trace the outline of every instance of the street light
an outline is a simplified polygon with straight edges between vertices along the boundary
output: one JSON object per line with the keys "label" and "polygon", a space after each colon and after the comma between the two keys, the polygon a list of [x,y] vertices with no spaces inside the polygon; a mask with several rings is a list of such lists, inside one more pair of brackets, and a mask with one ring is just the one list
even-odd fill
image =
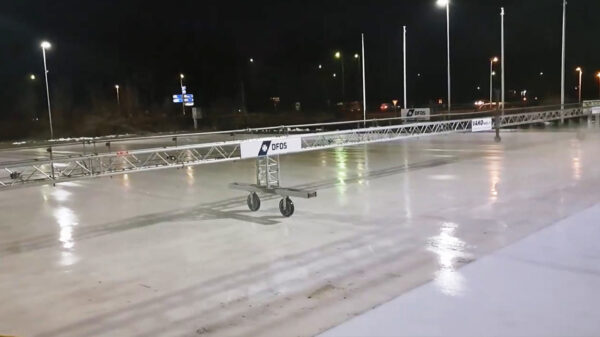
{"label": "street light", "polygon": [[490,59],[490,97],[489,101],[490,103],[490,109],[493,97],[493,77],[495,73],[494,74],[493,68],[493,64],[499,61],[498,57],[494,57]]}
{"label": "street light", "polygon": [[567,1],[563,0],[563,11],[562,34],[562,48],[561,71],[561,123],[564,122],[564,118],[562,115],[564,111],[565,97],[565,77],[566,43],[566,13]]}
{"label": "street light", "polygon": [[597,76],[599,83],[599,99],[600,97],[600,71],[599,73],[598,71]]}
{"label": "street light", "polygon": [[[36,108],[37,107],[33,106],[33,120],[36,121],[38,120]],[[35,82],[37,78],[35,74],[29,74],[29,76],[28,76],[31,82]],[[38,85],[35,83],[32,84],[36,86]]]}
{"label": "street light", "polygon": [[47,102],[49,118],[50,134],[50,138],[52,139],[54,138],[53,133],[52,117],[50,99],[49,87],[48,78],[48,72],[46,58],[46,50],[51,48],[51,44],[47,41],[43,41],[40,46],[41,46],[43,54],[43,58],[45,79],[46,86]]}
{"label": "street light", "polygon": [[185,96],[184,89],[183,80],[185,77],[186,76],[182,73],[181,72],[179,76],[180,78],[180,84],[182,95],[182,112],[184,116],[185,114],[185,101],[184,94]]}
{"label": "street light", "polygon": [[437,0],[437,6],[446,8],[447,28],[447,69],[448,75],[447,73],[448,87],[448,114],[451,110],[451,75],[450,52],[450,7],[449,9],[450,4],[449,0]]}
{"label": "street light", "polygon": [[408,109],[407,102],[407,27],[403,25],[403,100],[404,106],[403,104],[404,109]]}
{"label": "street light", "polygon": [[358,95],[360,98],[362,89],[361,70],[362,70],[361,63],[361,57],[359,53],[355,53],[353,57],[354,57],[354,59],[357,63],[357,74],[359,86],[358,87],[359,95]]}
{"label": "street light", "polygon": [[120,86],[117,84],[114,86],[116,90],[116,94],[118,106],[118,107],[120,111],[120,96],[119,92]]}
{"label": "street light", "polygon": [[336,51],[334,55],[335,58],[339,60],[340,60],[342,73],[342,102],[345,102],[345,70],[343,56],[341,52],[340,51]]}
{"label": "street light", "polygon": [[579,100],[579,104],[583,103],[582,102],[582,74],[583,72],[581,67],[578,67],[575,69],[578,73],[579,71],[579,83],[578,88]]}
{"label": "street light", "polygon": [[[500,55],[501,61],[501,103],[502,115],[504,115],[505,107],[505,60],[506,60],[505,55],[505,31],[504,27],[505,27],[504,21],[505,15],[505,11],[504,7],[500,7],[501,27],[501,57]],[[496,141],[500,141],[499,130],[499,126],[496,129]]]}

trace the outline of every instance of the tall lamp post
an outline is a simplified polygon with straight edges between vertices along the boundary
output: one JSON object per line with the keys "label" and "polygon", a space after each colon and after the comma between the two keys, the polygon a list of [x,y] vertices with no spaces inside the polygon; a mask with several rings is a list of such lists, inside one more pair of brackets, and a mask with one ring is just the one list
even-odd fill
{"label": "tall lamp post", "polygon": [[577,67],[576,70],[579,74],[578,90],[579,104],[583,103],[582,102],[582,74],[583,72],[581,67]]}
{"label": "tall lamp post", "polygon": [[448,114],[451,110],[451,74],[450,51],[450,0],[437,0],[437,5],[440,7],[446,7],[447,39],[447,77],[448,85],[447,83],[448,95]]}
{"label": "tall lamp post", "polygon": [[599,83],[599,99],[600,97],[600,71],[598,74],[597,72],[597,76]]}
{"label": "tall lamp post", "polygon": [[407,52],[406,48],[407,40],[407,30],[406,26],[403,26],[403,83],[404,109],[408,109],[407,102]]}
{"label": "tall lamp post", "polygon": [[[563,0],[563,12],[562,35],[562,50],[561,73],[561,109],[564,109],[565,99],[565,70],[566,48],[566,13],[567,1]],[[564,119],[561,112],[561,123]]]}
{"label": "tall lamp post", "polygon": [[118,110],[118,114],[122,113],[121,112],[120,105],[120,86],[117,84],[116,83],[114,87],[116,91],[117,106]]}
{"label": "tall lamp post", "polygon": [[183,81],[184,77],[185,77],[183,73],[180,73],[179,78],[180,76],[180,84],[182,95],[182,114],[185,115],[185,106],[184,91]]}
{"label": "tall lamp post", "polygon": [[[35,105],[34,104],[33,111],[33,120],[36,121],[38,120],[37,113]],[[36,78],[35,74],[30,74],[29,77],[30,80],[35,83],[37,78]]]}
{"label": "tall lamp post", "polygon": [[117,83],[114,87],[115,87],[116,93],[117,103],[120,108],[120,95],[119,91],[120,87]]}
{"label": "tall lamp post", "polygon": [[48,72],[46,58],[46,50],[51,48],[51,44],[47,41],[43,41],[40,46],[41,46],[43,54],[43,58],[44,70],[46,87],[47,101],[48,112],[49,116],[50,138],[52,139],[54,138],[53,131],[52,115],[51,110],[50,96],[49,89],[48,76]]}
{"label": "tall lamp post", "polygon": [[354,55],[354,59],[357,63],[357,74],[359,77],[359,97],[362,90],[362,84],[360,78],[361,70],[361,59],[360,54],[356,53]]}
{"label": "tall lamp post", "polygon": [[505,103],[505,40],[504,23],[505,11],[504,7],[501,7],[501,14],[500,12],[501,20],[501,103],[502,115],[504,115]]}
{"label": "tall lamp post", "polygon": [[343,56],[341,52],[340,51],[336,51],[338,52],[335,52],[334,57],[339,60],[340,60],[341,64],[342,76],[342,102],[345,102],[345,70]]}
{"label": "tall lamp post", "polygon": [[[362,86],[363,96],[362,94],[363,100],[363,126],[367,127],[366,126],[366,112],[367,108],[366,87],[366,79],[365,58],[365,44],[364,33],[361,33],[361,50],[362,72]],[[600,72],[599,74],[599,79],[600,77]]]}
{"label": "tall lamp post", "polygon": [[493,68],[493,64],[499,61],[498,57],[494,57],[490,59],[490,93],[489,97],[490,107],[491,109],[491,106],[493,98],[493,77],[495,73],[494,74]]}

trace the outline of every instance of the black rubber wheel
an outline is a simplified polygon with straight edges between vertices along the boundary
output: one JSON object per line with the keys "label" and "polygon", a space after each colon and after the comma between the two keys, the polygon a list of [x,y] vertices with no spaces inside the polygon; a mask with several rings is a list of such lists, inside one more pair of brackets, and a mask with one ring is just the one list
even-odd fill
{"label": "black rubber wheel", "polygon": [[295,211],[294,205],[292,201],[289,197],[287,197],[280,200],[279,207],[281,214],[285,217],[291,217],[294,213],[294,209]]}
{"label": "black rubber wheel", "polygon": [[259,210],[261,205],[260,199],[258,195],[257,194],[253,192],[254,193],[250,193],[247,198],[247,204],[249,208],[252,212],[255,212]]}

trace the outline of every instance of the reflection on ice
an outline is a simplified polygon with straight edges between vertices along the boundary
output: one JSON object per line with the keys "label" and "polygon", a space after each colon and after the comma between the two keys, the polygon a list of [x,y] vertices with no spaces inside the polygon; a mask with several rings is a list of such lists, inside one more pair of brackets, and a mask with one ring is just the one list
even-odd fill
{"label": "reflection on ice", "polygon": [[460,261],[469,258],[470,254],[466,253],[466,243],[454,235],[459,225],[452,223],[443,223],[440,229],[440,235],[429,238],[428,243],[428,250],[438,255],[438,259],[439,269],[436,273],[434,282],[441,292],[449,296],[459,296],[464,292],[465,284],[465,280],[461,273],[457,270],[457,266]]}
{"label": "reflection on ice", "polygon": [[74,254],[70,251],[64,251],[62,252],[61,253],[61,257],[60,264],[63,266],[70,266],[74,264],[77,260],[77,259]]}
{"label": "reflection on ice", "polygon": [[66,190],[65,190],[61,188],[57,187],[52,189],[51,196],[56,200],[54,201],[63,202],[68,200],[71,193]]}
{"label": "reflection on ice", "polygon": [[582,156],[581,145],[578,141],[572,139],[571,143],[571,147],[572,159],[571,157],[572,169],[573,173],[572,175],[573,179],[577,181],[581,180],[582,173],[582,169],[581,156]]}
{"label": "reflection on ice", "polygon": [[489,180],[490,188],[489,186],[490,194],[490,201],[495,202],[498,200],[498,185],[501,180],[501,165],[502,157],[497,157],[496,156],[487,158],[488,162],[487,169],[489,173]]}
{"label": "reflection on ice", "polygon": [[192,167],[190,166],[188,166],[186,172],[188,179],[187,177],[187,182],[189,186],[193,186],[194,184],[194,171]]}
{"label": "reflection on ice", "polygon": [[335,151],[336,167],[338,184],[337,187],[339,193],[344,195],[347,189],[346,185],[347,173],[347,169],[346,165],[347,161],[347,151],[343,148],[336,148]]}
{"label": "reflection on ice", "polygon": [[63,248],[69,250],[74,247],[73,230],[74,226],[78,226],[78,220],[76,216],[72,210],[66,207],[60,207],[55,210],[53,214],[58,224],[60,229],[59,236],[59,240],[62,244]]}
{"label": "reflection on ice", "polygon": [[456,180],[458,176],[454,175],[432,175],[431,174],[430,179],[434,180],[443,181],[447,181]]}

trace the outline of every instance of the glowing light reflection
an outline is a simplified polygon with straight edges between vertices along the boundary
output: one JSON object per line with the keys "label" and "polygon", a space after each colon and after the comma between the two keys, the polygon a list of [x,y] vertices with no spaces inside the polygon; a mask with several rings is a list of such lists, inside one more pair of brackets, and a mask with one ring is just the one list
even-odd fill
{"label": "glowing light reflection", "polygon": [[128,174],[124,174],[123,177],[123,181],[122,179],[123,185],[124,187],[129,188],[130,186],[130,182]]}
{"label": "glowing light reflection", "polygon": [[187,167],[186,174],[188,178],[187,180],[188,184],[188,185],[192,186],[193,185],[195,180],[194,176],[194,172],[192,167]]}
{"label": "glowing light reflection", "polygon": [[347,172],[347,151],[343,148],[336,148],[335,151],[336,169],[338,184],[337,188],[340,193],[345,193],[347,188],[346,186]]}
{"label": "glowing light reflection", "polygon": [[68,200],[71,193],[63,189],[59,188],[54,188],[50,194],[54,199],[54,200],[59,202],[63,202]]}
{"label": "glowing light reflection", "polygon": [[73,231],[74,227],[78,225],[78,221],[77,217],[74,212],[70,209],[66,207],[60,207],[53,211],[53,215],[56,220],[58,224],[60,229],[59,236],[59,241],[61,242],[64,249],[71,250],[74,246]]}
{"label": "glowing light reflection", "polygon": [[489,185],[490,183],[489,189],[490,191],[489,198],[491,202],[496,202],[498,199],[498,185],[502,179],[500,179],[501,173],[501,160],[496,157],[492,158],[488,158],[488,163],[487,167],[489,175]]}
{"label": "glowing light reflection", "polygon": [[428,251],[435,253],[438,257],[439,270],[436,272],[434,281],[439,290],[444,294],[450,296],[459,296],[463,294],[465,290],[465,278],[457,269],[458,265],[461,260],[469,259],[471,256],[466,251],[466,243],[456,236],[456,232],[458,225],[454,223],[443,223],[440,229],[440,235],[429,238],[428,243]]}
{"label": "glowing light reflection", "polygon": [[572,175],[573,179],[577,181],[581,180],[582,176],[582,153],[580,143],[577,141],[573,140],[571,143],[572,156],[571,160],[572,168]]}

